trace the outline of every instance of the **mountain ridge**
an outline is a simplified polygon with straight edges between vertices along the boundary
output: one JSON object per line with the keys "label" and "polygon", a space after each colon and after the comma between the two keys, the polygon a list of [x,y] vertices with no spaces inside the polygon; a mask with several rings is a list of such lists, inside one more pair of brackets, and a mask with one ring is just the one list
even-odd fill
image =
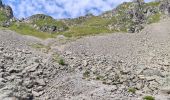
{"label": "mountain ridge", "polygon": [[[157,22],[160,20],[162,15],[169,15],[170,11],[169,4],[169,0],[159,0],[147,3],[146,3],[142,0],[134,0],[131,2],[125,2],[119,5],[114,9],[110,11],[107,11],[102,14],[98,16],[94,16],[93,14],[87,14],[86,16],[82,16],[77,18],[69,19],[62,19],[58,20],[53,18],[50,16],[42,14],[39,14],[33,15],[27,18],[20,19],[16,19],[13,15],[11,7],[3,5],[2,1],[0,1],[2,7],[1,8],[1,12],[4,11],[9,13],[5,13],[7,17],[7,19],[2,19],[1,26],[3,27],[7,27],[10,29],[22,34],[27,35],[31,35],[42,38],[54,37],[59,34],[68,37],[79,37],[92,34],[90,35],[102,33],[124,32],[128,32],[133,33],[138,32],[142,30],[146,24],[149,24]],[[34,34],[30,34],[30,29],[34,30],[35,32]],[[14,20],[9,20],[9,19],[13,19]],[[19,25],[20,27],[17,26]]]}

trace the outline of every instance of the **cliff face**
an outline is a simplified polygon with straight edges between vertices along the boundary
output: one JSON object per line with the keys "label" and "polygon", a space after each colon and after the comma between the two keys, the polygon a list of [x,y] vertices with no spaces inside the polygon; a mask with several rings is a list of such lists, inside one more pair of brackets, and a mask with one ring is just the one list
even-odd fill
{"label": "cliff face", "polygon": [[9,18],[9,19],[14,17],[13,14],[12,8],[10,6],[6,5],[5,6],[2,2],[2,0],[0,0],[0,12],[3,12],[6,17]]}
{"label": "cliff face", "polygon": [[14,17],[13,14],[12,8],[10,6],[6,5],[5,6],[2,2],[2,0],[0,0],[0,26],[7,27],[9,27],[11,23],[10,20],[11,19]]}

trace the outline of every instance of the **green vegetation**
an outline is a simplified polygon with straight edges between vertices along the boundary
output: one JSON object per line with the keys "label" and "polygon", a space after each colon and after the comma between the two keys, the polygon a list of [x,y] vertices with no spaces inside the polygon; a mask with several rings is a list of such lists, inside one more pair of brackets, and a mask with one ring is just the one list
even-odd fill
{"label": "green vegetation", "polygon": [[101,27],[106,27],[106,24],[107,26],[109,22],[110,24],[110,19],[104,18],[97,16],[95,16],[88,19],[89,20],[84,21],[82,25],[84,26],[88,26]]}
{"label": "green vegetation", "polygon": [[0,11],[0,22],[3,21],[4,21],[8,19],[5,13],[3,12],[5,11]]}
{"label": "green vegetation", "polygon": [[146,8],[148,6],[154,7],[158,7],[160,3],[161,2],[150,2],[145,4]]}
{"label": "green vegetation", "polygon": [[148,18],[148,22],[149,24],[159,22],[161,17],[161,14],[159,13],[152,15]]}
{"label": "green vegetation", "polygon": [[[73,19],[57,20],[56,20],[49,16],[41,14],[34,15],[29,18],[31,20],[30,21],[26,23],[24,22],[15,22],[8,28],[10,29],[24,35],[29,35],[37,37],[43,39],[52,38],[56,36],[57,35],[63,35],[70,38],[75,38],[89,35],[93,35],[105,33],[121,32],[125,32],[133,26],[135,26],[137,23],[132,19],[133,15],[127,15],[129,11],[136,9],[133,3],[132,2],[128,2],[122,4],[117,7],[113,15],[113,11],[108,11],[103,14],[109,15],[105,17],[99,16],[90,16],[86,18],[87,17],[81,17]],[[150,24],[153,23],[155,23],[159,21],[161,17],[161,13],[157,12],[157,9],[156,12],[149,16],[148,17],[146,22]],[[142,8],[150,8],[159,7],[157,6],[161,3],[159,2],[150,2],[143,5]],[[0,21],[3,20],[3,21],[6,20],[6,16],[5,16],[4,12],[0,11]],[[142,15],[145,12],[142,10],[138,13]],[[55,30],[57,31],[52,31]]]}
{"label": "green vegetation", "polygon": [[86,70],[83,74],[83,77],[87,78],[90,77],[90,72]]}
{"label": "green vegetation", "polygon": [[46,46],[40,43],[37,43],[29,45],[30,46],[33,48],[40,50],[42,50],[44,53],[48,53],[51,48],[50,46]]}
{"label": "green vegetation", "polygon": [[32,24],[35,24],[40,27],[45,25],[52,26],[62,27],[67,28],[67,27],[62,21],[58,21],[49,16],[41,15],[45,17],[46,18],[40,18],[34,19],[32,20]]}
{"label": "green vegetation", "polygon": [[66,32],[63,32],[62,34],[67,37],[78,37],[82,36],[91,35],[102,33],[107,33],[110,31],[106,28],[99,28],[87,26],[78,26],[70,28],[70,30]]}
{"label": "green vegetation", "polygon": [[59,57],[59,55],[57,54],[53,54],[53,60],[57,62],[59,64],[63,66],[66,65],[66,64],[63,58]]}
{"label": "green vegetation", "polygon": [[97,75],[96,80],[103,80],[104,77],[102,76],[98,76]]}
{"label": "green vegetation", "polygon": [[151,96],[146,96],[142,99],[145,100],[155,100],[155,98]]}
{"label": "green vegetation", "polygon": [[134,93],[132,94],[136,93],[136,89],[134,88],[130,88],[129,87],[128,92]]}
{"label": "green vegetation", "polygon": [[30,45],[32,47],[37,49],[46,48],[46,46],[42,44],[38,43]]}
{"label": "green vegetation", "polygon": [[79,25],[77,25],[70,27],[71,28],[67,31],[60,34],[62,34],[68,37],[79,37],[89,35],[93,35],[103,33],[109,33],[117,31],[115,30],[110,30],[108,29],[108,25],[112,23],[116,23],[117,19],[116,21],[115,17],[110,18],[112,19],[104,18],[103,18],[99,16],[94,16],[90,18],[89,18],[83,22]]}
{"label": "green vegetation", "polygon": [[18,33],[22,34],[23,35],[28,35],[37,37],[43,39],[51,38],[55,36],[53,35],[48,33],[42,32],[39,31],[33,28],[29,25],[24,23],[12,23],[14,24],[10,26],[9,29],[10,29],[17,32]]}
{"label": "green vegetation", "polygon": [[64,59],[60,58],[58,61],[59,64],[64,66],[65,64],[66,66]]}

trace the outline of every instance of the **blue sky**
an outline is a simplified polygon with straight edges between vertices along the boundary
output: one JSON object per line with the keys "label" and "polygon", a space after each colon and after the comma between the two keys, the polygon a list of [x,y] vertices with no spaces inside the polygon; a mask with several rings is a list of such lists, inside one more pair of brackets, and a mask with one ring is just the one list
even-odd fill
{"label": "blue sky", "polygon": [[[132,1],[130,0],[2,0],[4,4],[9,5],[13,8],[14,14],[17,18],[23,18],[30,16],[34,14],[46,14],[58,19],[63,18],[72,18],[84,15],[88,13],[92,13],[95,15],[101,14],[102,12],[113,9],[115,7],[119,4],[126,1]],[[145,0],[147,2],[152,0]]]}

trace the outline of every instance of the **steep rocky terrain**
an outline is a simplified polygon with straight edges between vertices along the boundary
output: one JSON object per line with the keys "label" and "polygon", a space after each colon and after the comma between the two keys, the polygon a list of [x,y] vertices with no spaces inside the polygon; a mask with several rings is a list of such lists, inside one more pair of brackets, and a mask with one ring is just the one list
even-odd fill
{"label": "steep rocky terrain", "polygon": [[[170,37],[169,32],[170,19],[165,19],[160,22],[146,27],[142,32],[133,34],[129,33],[121,33],[106,35],[86,37],[75,41],[62,44],[62,39],[51,39],[43,41],[29,36],[21,36],[14,32],[6,30],[1,30],[0,33],[0,52],[0,68],[1,74],[0,85],[1,83],[0,92],[1,92],[0,99],[3,100],[43,100],[142,100],[143,97],[147,96],[151,96],[158,100],[168,100],[169,96],[169,65],[170,67],[169,58],[170,60],[169,51],[170,44],[169,41]],[[61,58],[65,60],[62,64]]]}
{"label": "steep rocky terrain", "polygon": [[50,37],[54,37],[59,34],[68,37],[78,37],[97,34],[103,33],[122,32],[131,32],[129,33],[140,32],[145,26],[145,25],[157,22],[161,19],[162,15],[167,14],[165,15],[169,14],[169,1],[167,0],[158,0],[154,2],[145,3],[144,0],[134,0],[131,2],[125,2],[117,7],[110,11],[105,12],[99,16],[95,16],[91,14],[87,14],[87,15],[72,19],[63,19],[57,20],[47,15],[42,14],[38,14],[31,16],[27,18],[20,19],[20,20],[13,17],[12,10],[10,7],[5,5],[1,2],[1,4],[0,9],[1,7],[0,13],[2,13],[0,17],[0,21],[2,21],[1,25],[0,26],[7,27],[9,29],[25,35],[30,35],[45,39]]}
{"label": "steep rocky terrain", "polygon": [[[59,100],[141,100],[147,96],[151,96],[157,100],[169,100],[169,69],[170,63],[169,64],[170,55],[169,57],[170,48],[169,41],[170,37],[169,32],[170,19],[165,19],[158,23],[154,24],[146,27],[142,32],[134,34],[127,33],[125,34],[120,33],[103,36],[96,36],[83,38],[67,44],[63,45],[53,45],[52,50],[60,52],[63,56],[69,67],[75,70],[71,73],[59,75],[51,81],[49,87],[46,88],[47,92],[41,96],[42,98],[46,97],[50,100],[56,98]],[[153,99],[145,99],[148,100],[155,100]]]}
{"label": "steep rocky terrain", "polygon": [[[5,12],[3,17],[7,22],[11,22],[12,28],[4,28],[0,29],[0,100],[169,100],[170,98],[170,71],[170,54],[169,56],[170,50],[170,20],[169,16],[170,10],[170,4],[169,0],[163,0],[146,4],[141,0],[134,0],[134,3],[125,3],[119,6],[115,12],[108,12],[100,16],[94,16],[90,14],[84,17],[68,20],[65,19],[55,22],[55,20],[49,16],[39,14],[28,18],[29,19],[18,20],[12,17],[10,19]],[[109,27],[123,25],[124,26],[130,25],[135,33],[116,32],[111,34],[103,34],[95,36],[89,36],[74,40],[74,41],[69,38],[59,34],[57,37],[44,40],[35,37],[27,36],[39,32],[36,30],[52,31],[54,29],[59,30],[63,26],[69,31],[70,26],[74,29],[78,25],[82,25],[82,27],[88,27],[83,25],[89,25],[93,28],[98,27],[93,24],[106,28],[107,25],[100,26],[101,24],[105,23],[106,19],[112,19],[114,14],[121,18],[119,19],[115,18],[121,22],[113,24]],[[9,30],[16,28],[21,32],[26,29],[29,34],[22,35]],[[134,5],[132,7],[137,7],[136,9],[132,8],[129,12],[121,8],[131,7],[130,5]],[[40,32],[43,38],[48,37],[45,32]],[[0,2],[1,11],[5,11],[4,5]],[[136,28],[142,26],[145,25],[144,29],[140,31]],[[155,19],[157,23],[147,25],[147,22],[155,22]],[[124,16],[124,12],[128,12],[129,16]],[[161,16],[159,22],[157,22],[157,16]],[[47,23],[47,19],[49,22],[54,21],[54,23]],[[120,17],[120,13],[125,17]],[[124,23],[120,21],[126,19]],[[87,31],[82,29],[80,32]],[[144,14],[144,10],[148,10]],[[59,23],[61,26],[57,28]],[[146,15],[151,16],[147,18]],[[34,30],[27,30],[37,28]],[[71,25],[74,21],[75,24]],[[137,8],[141,6],[141,9]],[[46,27],[43,26],[44,23]]]}

